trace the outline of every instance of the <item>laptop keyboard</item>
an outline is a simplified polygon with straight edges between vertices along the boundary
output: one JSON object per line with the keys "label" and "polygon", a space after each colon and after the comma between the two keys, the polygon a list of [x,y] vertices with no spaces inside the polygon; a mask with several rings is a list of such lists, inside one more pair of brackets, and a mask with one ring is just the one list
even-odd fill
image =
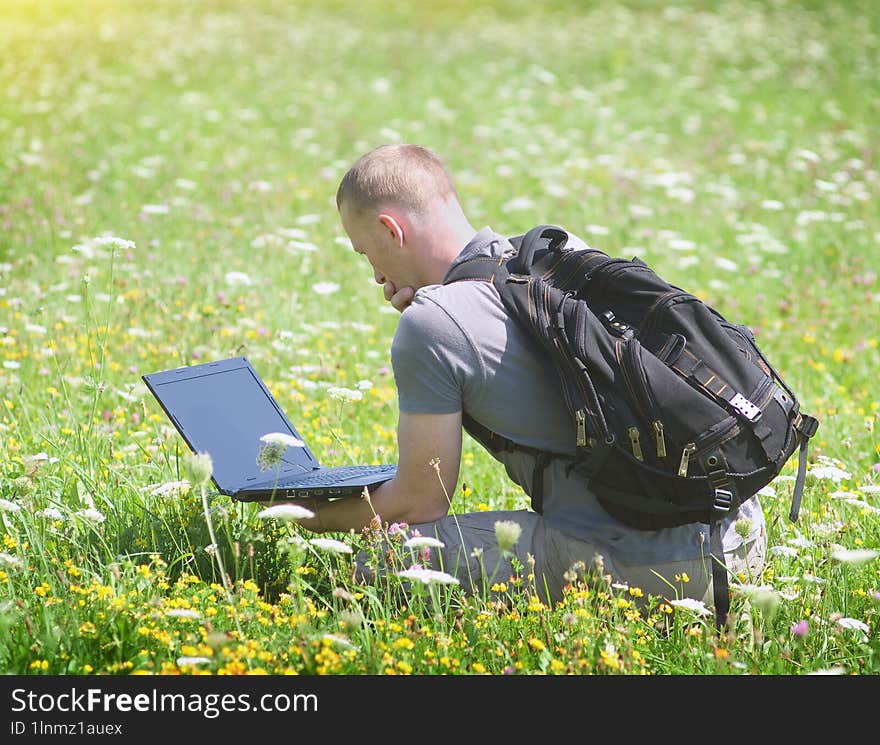
{"label": "laptop keyboard", "polygon": [[292,486],[300,487],[332,485],[351,477],[386,473],[392,471],[395,466],[382,465],[375,466],[362,466],[338,467],[307,477],[301,477],[288,481],[279,481],[278,488]]}

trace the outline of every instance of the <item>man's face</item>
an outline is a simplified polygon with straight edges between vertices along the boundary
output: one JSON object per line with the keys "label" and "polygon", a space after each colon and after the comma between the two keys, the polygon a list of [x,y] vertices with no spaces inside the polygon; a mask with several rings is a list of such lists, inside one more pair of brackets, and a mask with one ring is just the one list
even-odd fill
{"label": "man's face", "polygon": [[412,283],[411,274],[406,261],[408,251],[395,240],[390,229],[386,228],[380,221],[378,215],[373,213],[355,214],[343,204],[340,214],[342,225],[349,237],[355,252],[365,256],[373,268],[375,281],[380,285],[390,281],[397,289]]}

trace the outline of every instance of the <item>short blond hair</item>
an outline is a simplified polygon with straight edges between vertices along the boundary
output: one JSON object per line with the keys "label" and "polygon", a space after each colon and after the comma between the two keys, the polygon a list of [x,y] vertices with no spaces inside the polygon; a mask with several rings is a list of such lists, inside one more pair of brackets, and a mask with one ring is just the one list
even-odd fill
{"label": "short blond hair", "polygon": [[459,203],[458,196],[447,169],[436,154],[426,147],[409,144],[389,144],[378,147],[361,156],[342,178],[336,194],[337,209],[341,209],[344,202],[359,213],[384,205],[396,205],[416,214],[424,214],[432,203],[452,199]]}

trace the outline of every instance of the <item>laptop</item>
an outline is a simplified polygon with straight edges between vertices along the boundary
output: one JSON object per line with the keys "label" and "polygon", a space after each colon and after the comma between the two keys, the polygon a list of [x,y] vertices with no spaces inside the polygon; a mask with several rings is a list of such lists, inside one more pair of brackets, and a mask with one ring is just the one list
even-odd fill
{"label": "laptop", "polygon": [[358,494],[395,477],[397,468],[390,464],[323,467],[307,445],[286,448],[279,466],[263,471],[257,463],[258,454],[265,443],[259,438],[270,433],[287,434],[304,442],[246,357],[236,357],[143,375],[142,379],[193,453],[208,452],[214,465],[212,479],[220,493],[241,501],[262,501],[287,497],[335,498]]}

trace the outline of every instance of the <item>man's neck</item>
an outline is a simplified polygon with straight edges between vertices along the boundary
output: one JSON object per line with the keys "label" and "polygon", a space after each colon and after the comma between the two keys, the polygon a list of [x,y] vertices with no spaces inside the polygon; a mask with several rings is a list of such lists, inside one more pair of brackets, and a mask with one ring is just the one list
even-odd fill
{"label": "man's neck", "polygon": [[425,285],[441,283],[454,260],[478,232],[465,220],[453,223],[447,223],[433,232],[428,260],[425,267],[425,272],[422,278]]}

